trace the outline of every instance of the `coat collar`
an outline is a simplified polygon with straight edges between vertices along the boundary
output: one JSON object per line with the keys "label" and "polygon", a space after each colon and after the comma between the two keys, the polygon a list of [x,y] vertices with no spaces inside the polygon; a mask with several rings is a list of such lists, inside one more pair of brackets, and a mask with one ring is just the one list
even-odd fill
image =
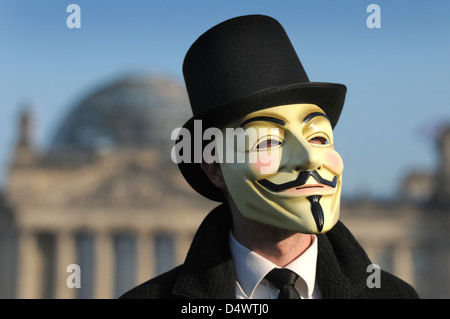
{"label": "coat collar", "polygon": [[316,277],[323,299],[349,298],[353,298],[359,295],[366,287],[366,281],[368,275],[366,271],[371,262],[363,249],[343,223],[339,222],[330,231],[325,234],[318,235],[319,245]]}
{"label": "coat collar", "polygon": [[174,294],[184,298],[223,299],[235,299],[235,274],[234,267],[228,242],[228,234],[232,226],[231,216],[227,205],[220,205],[208,214],[200,226],[194,238],[181,271],[175,284],[173,291]]}
{"label": "coat collar", "polygon": [[[227,205],[220,205],[208,214],[200,226],[194,238],[183,266],[178,276],[172,293],[180,298],[221,299],[234,299],[236,275],[227,236],[232,226],[231,216]],[[318,256],[316,277],[323,298],[351,298],[356,296],[365,288],[367,275],[366,271],[367,267],[371,262],[360,245],[343,224],[339,221],[333,229],[325,234],[318,235]]]}

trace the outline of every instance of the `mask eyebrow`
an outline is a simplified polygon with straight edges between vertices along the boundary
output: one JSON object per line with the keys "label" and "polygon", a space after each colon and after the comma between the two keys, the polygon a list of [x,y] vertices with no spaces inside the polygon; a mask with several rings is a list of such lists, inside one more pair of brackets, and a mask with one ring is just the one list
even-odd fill
{"label": "mask eyebrow", "polygon": [[308,115],[304,118],[303,123],[307,123],[313,119],[314,118],[318,116],[321,116],[325,118],[329,121],[330,121],[328,117],[323,113],[319,112],[314,112]]}
{"label": "mask eyebrow", "polygon": [[258,117],[251,118],[247,120],[240,124],[240,127],[243,127],[248,124],[255,121],[266,121],[274,123],[285,127],[286,123],[284,120],[278,118],[267,116],[256,116]]}

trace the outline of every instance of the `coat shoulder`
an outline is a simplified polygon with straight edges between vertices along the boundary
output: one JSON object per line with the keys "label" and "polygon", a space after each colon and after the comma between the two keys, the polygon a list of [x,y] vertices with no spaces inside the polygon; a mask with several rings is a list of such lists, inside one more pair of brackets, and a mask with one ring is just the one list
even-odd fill
{"label": "coat shoulder", "polygon": [[139,285],[124,293],[119,299],[168,299],[173,298],[172,292],[171,292],[182,266],[181,265],[169,271],[151,279]]}
{"label": "coat shoulder", "polygon": [[385,296],[396,299],[415,299],[420,298],[416,291],[411,285],[399,278],[392,274],[382,270],[381,275],[381,285],[385,284]]}
{"label": "coat shoulder", "polygon": [[385,299],[416,299],[420,298],[415,289],[409,284],[401,279],[390,273],[385,271],[381,270],[380,282],[378,287],[376,286],[372,288],[366,287],[365,293],[363,293],[360,297],[364,298]]}

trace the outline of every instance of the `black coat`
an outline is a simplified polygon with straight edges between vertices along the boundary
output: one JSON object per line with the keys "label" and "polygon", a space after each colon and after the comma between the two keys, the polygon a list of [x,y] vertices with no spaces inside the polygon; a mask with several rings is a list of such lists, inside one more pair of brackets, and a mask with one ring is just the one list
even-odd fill
{"label": "black coat", "polygon": [[[123,294],[120,298],[145,298],[234,299],[236,275],[228,241],[228,237],[231,226],[231,217],[226,205],[221,205],[208,214],[197,231],[186,258],[183,264],[140,285]],[[326,233],[318,235],[318,256],[316,277],[322,298],[418,298],[417,293],[410,285],[389,273],[381,270],[380,288],[368,288],[367,279],[373,273],[366,271],[371,262],[362,248],[350,232],[342,223],[338,222],[333,229]]]}

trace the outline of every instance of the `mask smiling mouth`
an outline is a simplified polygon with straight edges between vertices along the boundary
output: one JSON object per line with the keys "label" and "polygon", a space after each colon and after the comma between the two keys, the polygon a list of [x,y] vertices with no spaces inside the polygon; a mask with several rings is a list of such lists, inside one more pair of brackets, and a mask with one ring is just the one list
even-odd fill
{"label": "mask smiling mouth", "polygon": [[[318,232],[321,232],[323,228],[325,216],[320,202],[322,195],[318,194],[323,194],[331,190],[334,191],[337,184],[337,178],[335,175],[331,181],[322,178],[316,170],[311,171],[301,171],[295,180],[280,184],[273,183],[265,179],[258,181],[259,184],[268,190],[277,193],[291,193],[295,196],[300,196],[305,195],[310,202],[311,212],[317,227]],[[316,180],[317,184],[306,184],[310,177],[312,177]]]}
{"label": "mask smiling mouth", "polygon": [[315,188],[323,188],[326,186],[319,184],[310,185],[312,184],[308,185],[305,185],[294,188],[298,190],[299,189]]}
{"label": "mask smiling mouth", "polygon": [[[320,175],[316,170],[311,171],[301,171],[298,176],[295,180],[280,184],[273,183],[266,179],[258,181],[260,185],[273,192],[279,193],[289,189],[293,189],[300,190],[305,189],[324,188],[336,188],[337,180],[336,176],[330,181],[323,178]],[[309,177],[313,177],[319,184],[306,184]]]}

